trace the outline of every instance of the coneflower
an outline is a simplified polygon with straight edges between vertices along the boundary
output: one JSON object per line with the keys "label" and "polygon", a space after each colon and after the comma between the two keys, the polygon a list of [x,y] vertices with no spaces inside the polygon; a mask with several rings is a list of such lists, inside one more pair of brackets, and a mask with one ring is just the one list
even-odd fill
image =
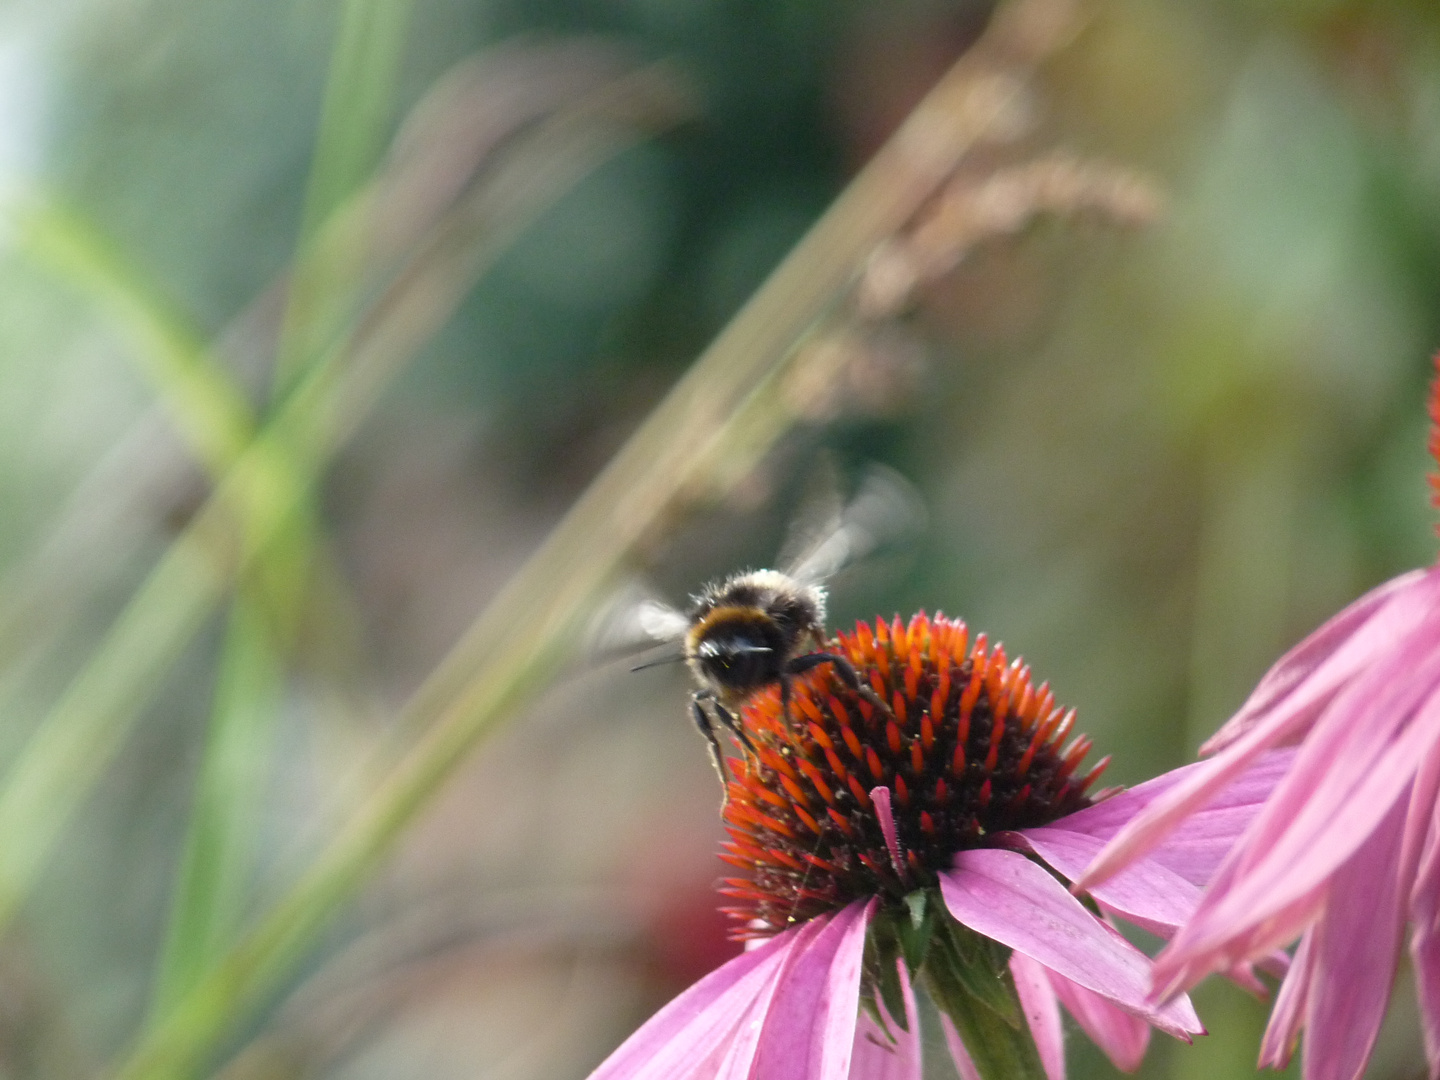
{"label": "coneflower", "polygon": [[778,687],[754,696],[741,717],[752,750],[730,763],[724,859],[744,873],[723,882],[737,933],[751,948],[689,989],[643,1026],[593,1074],[592,1080],[750,1078],[805,1080],[919,1077],[919,1037],[912,985],[917,980],[940,1008],[951,1054],[965,1077],[1063,1077],[1060,1003],[1121,1069],[1138,1066],[1153,1026],[1186,1040],[1203,1028],[1183,995],[1159,1007],[1148,1001],[1152,963],[1108,923],[1116,914],[1164,935],[1189,915],[1222,845],[1239,833],[1285,763],[1266,758],[1203,819],[1082,904],[1060,879],[1072,877],[1133,814],[1182,778],[1174,773],[1124,793],[1088,794],[1105,763],[1081,770],[1090,741],[1073,733],[1074,718],[1023,663],[958,621],[923,615],[862,625],[826,644],[848,660],[872,693],[858,694],[826,664],[792,681],[783,707]]}
{"label": "coneflower", "polygon": [[[1161,996],[1190,987],[1206,975],[1300,939],[1293,964],[1280,992],[1261,1047],[1260,1064],[1284,1068],[1305,1030],[1305,1080],[1354,1080],[1365,1070],[1387,1007],[1407,921],[1431,1078],[1440,1077],[1440,567],[1432,566],[1387,581],[1341,611],[1278,661],[1231,720],[1201,748],[1208,760],[1122,831],[1084,874],[1080,882],[1093,888],[1142,857],[1231,785],[1235,777],[1274,747],[1297,747],[1293,768],[1225,860],[1203,901],[1156,961],[1156,991]],[[1440,384],[1438,378],[1430,398],[1430,450],[1440,463]],[[1440,506],[1440,478],[1431,474],[1432,503]]]}

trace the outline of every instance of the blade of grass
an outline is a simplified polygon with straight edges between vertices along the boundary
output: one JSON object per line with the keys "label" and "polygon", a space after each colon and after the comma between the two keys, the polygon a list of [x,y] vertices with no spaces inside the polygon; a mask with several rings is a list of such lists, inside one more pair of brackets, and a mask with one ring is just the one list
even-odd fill
{"label": "blade of grass", "polygon": [[203,757],[194,792],[189,829],[174,892],[169,928],[155,980],[151,1010],[157,1015],[166,1012],[230,946],[241,923],[244,902],[250,883],[257,826],[268,777],[273,733],[284,681],[284,657],[274,639],[269,615],[243,595],[232,601]]}
{"label": "blade of grass", "polygon": [[[184,855],[173,899],[170,927],[155,983],[152,1011],[162,1015],[231,944],[248,883],[274,728],[293,631],[310,599],[310,582],[341,581],[341,575],[306,573],[323,550],[317,514],[309,506],[289,516],[262,546],[263,561],[238,581],[222,650],[222,676],[217,684]],[[343,214],[343,206],[372,182],[391,118],[393,89],[411,6],[410,0],[345,0],[332,59],[295,261],[272,374],[272,397],[279,400],[331,336],[337,335],[358,304],[370,222],[366,214]]]}
{"label": "blade of grass", "polygon": [[480,737],[517,708],[562,663],[587,610],[640,538],[694,491],[715,487],[732,471],[731,453],[757,454],[783,426],[776,417],[785,407],[775,387],[796,342],[843,294],[872,250],[908,220],[974,144],[1004,120],[1024,89],[1024,70],[1064,37],[1068,4],[1031,2],[1010,7],[980,45],[959,61],[667,396],[407,705],[404,720],[425,733],[368,800],[349,814],[331,843],[246,939],[160,1025],[150,1028],[117,1074],[123,1080],[175,1080],[192,1075],[231,1026],[266,999]]}
{"label": "blade of grass", "polygon": [[[378,291],[463,193],[531,129],[633,68],[633,61],[616,49],[591,40],[578,42],[512,45],[463,60],[433,85],[400,127],[380,175],[362,201],[373,229],[366,270],[371,292]],[[34,661],[107,576],[119,582],[118,566],[156,536],[157,505],[174,500],[174,490],[189,474],[182,446],[172,439],[164,407],[158,403],[139,417],[69,495],[31,554],[0,575],[0,666]],[[215,339],[210,349],[238,379],[273,363],[276,329],[283,317],[289,275],[288,270],[251,302]],[[528,220],[527,202],[517,206],[514,223]]]}
{"label": "blade of grass", "polygon": [[313,161],[309,177],[296,258],[272,376],[278,401],[299,375],[340,332],[353,313],[370,230],[364,217],[341,213],[345,204],[361,191],[379,161],[393,113],[393,94],[413,0],[345,0],[330,66]]}
{"label": "blade of grass", "polygon": [[673,81],[661,70],[647,70],[622,78],[542,124],[516,144],[503,164],[445,217],[374,305],[349,341],[335,345],[303,376],[134,595],[101,644],[31,737],[0,788],[0,926],[12,917],[68,819],[111,758],[169,666],[218,603],[232,579],[250,565],[296,507],[303,505],[315,477],[298,465],[316,468],[347,438],[391,380],[447,318],[476,277],[537,212],[597,164],[637,140],[644,130],[670,126],[684,114]]}
{"label": "blade of grass", "polygon": [[244,395],[212,357],[198,335],[171,311],[116,249],[79,213],[35,192],[12,210],[16,241],[19,249],[91,298],[119,327],[134,346],[133,355],[168,407],[186,440],[211,475],[222,475],[253,437],[255,423]]}
{"label": "blade of grass", "polygon": [[[230,944],[249,867],[269,730],[283,675],[282,643],[307,599],[305,568],[325,551],[317,542],[319,522],[312,506],[293,513],[286,536],[266,546],[263,564],[240,584],[224,646],[206,749],[198,776],[193,815],[176,890],[171,926],[155,984],[160,1002],[175,997]],[[218,483],[251,439],[256,425],[242,391],[184,320],[171,313],[135,269],[79,213],[37,196],[17,218],[17,233],[26,252],[97,302],[131,340],[136,358],[203,465]],[[343,587],[342,575],[331,573],[315,576],[332,587]]]}

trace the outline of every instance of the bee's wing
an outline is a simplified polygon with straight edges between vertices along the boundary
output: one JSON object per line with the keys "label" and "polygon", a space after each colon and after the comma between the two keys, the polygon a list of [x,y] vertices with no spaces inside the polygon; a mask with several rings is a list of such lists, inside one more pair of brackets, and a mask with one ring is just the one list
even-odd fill
{"label": "bee's wing", "polygon": [[656,645],[679,640],[687,631],[689,621],[683,613],[668,604],[637,578],[623,583],[597,611],[591,622],[587,635],[587,654],[592,663],[603,663],[640,652]]}
{"label": "bee's wing", "polygon": [[865,471],[855,497],[836,516],[831,527],[821,535],[786,569],[790,575],[807,584],[819,584],[847,566],[867,556],[883,546],[915,535],[923,529],[927,516],[923,501],[914,487],[898,473],[886,467],[872,464]]}

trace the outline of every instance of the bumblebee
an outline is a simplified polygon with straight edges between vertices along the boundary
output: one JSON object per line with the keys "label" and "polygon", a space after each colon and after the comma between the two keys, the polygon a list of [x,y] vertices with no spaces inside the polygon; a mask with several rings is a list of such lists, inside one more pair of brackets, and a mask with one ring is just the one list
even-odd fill
{"label": "bumblebee", "polygon": [[738,573],[701,589],[684,613],[652,598],[639,605],[638,618],[643,633],[652,640],[682,642],[681,651],[634,669],[683,660],[700,686],[691,694],[690,711],[695,724],[707,740],[712,759],[723,785],[728,776],[717,726],[727,729],[747,752],[755,751],[737,715],[753,694],[778,683],[783,714],[788,717],[791,678],[828,663],[841,680],[887,715],[891,709],[863,684],[846,658],[824,650],[827,594],[823,583],[832,575],[898,535],[914,530],[924,511],[911,486],[894,472],[871,466],[854,501],[788,546],[802,551],[786,571],[760,570]]}
{"label": "bumblebee", "polygon": [[[833,666],[837,675],[855,692],[866,693],[852,665],[844,657],[824,651],[826,594],[823,587],[771,569],[737,574],[707,587],[694,598],[684,642],[684,661],[701,686],[692,694],[690,708],[696,725],[708,741],[713,762],[724,784],[727,774],[714,720],[726,727],[749,752],[755,751],[736,716],[751,695],[779,683],[782,710],[788,718],[790,679],[825,663]],[[872,692],[865,694],[884,711],[890,711]]]}

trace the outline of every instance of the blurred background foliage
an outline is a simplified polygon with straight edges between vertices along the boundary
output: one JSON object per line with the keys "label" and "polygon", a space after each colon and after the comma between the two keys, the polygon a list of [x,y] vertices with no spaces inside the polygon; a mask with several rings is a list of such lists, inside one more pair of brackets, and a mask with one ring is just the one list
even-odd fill
{"label": "blurred background foliage", "polygon": [[[224,424],[276,413],[355,311],[282,312],[284,274],[300,250],[300,288],[343,280],[367,303],[394,283],[370,264],[464,233],[447,209],[486,155],[519,154],[548,119],[605,97],[635,65],[665,59],[677,81],[598,154],[569,148],[515,166],[515,191],[484,207],[464,272],[446,263],[443,293],[328,469],[280,558],[251,573],[228,614],[195,613],[187,643],[134,703],[135,727],[104,721],[85,740],[117,740],[93,777],[58,750],[60,795],[0,809],[10,842],[36,836],[35,876],[0,947],[0,1078],[101,1075],[320,851],[334,807],[366,798],[380,761],[410,738],[396,712],[617,447],[927,89],[983,29],[989,7],[966,0],[431,0],[374,5],[359,29],[335,0],[9,0],[0,10],[0,177],[20,208],[0,246],[0,545],[7,611],[0,613],[0,754],[12,769],[125,607],[235,455]],[[1440,12],[1427,2],[1099,0],[1078,37],[1043,67],[1024,151],[1061,149],[1149,174],[1167,208],[1144,230],[1095,219],[1045,220],[976,249],[859,337],[865,378],[782,440],[723,500],[684,516],[647,544],[643,569],[676,599],[710,576],[772,559],[792,507],[822,460],[890,463],[920,486],[933,517],[923,538],[835,583],[834,621],[921,607],[961,615],[1024,655],[1113,759],[1111,778],[1131,783],[1186,760],[1287,644],[1373,583],[1435,557],[1424,479],[1426,356],[1440,341]],[[685,718],[683,673],[574,667],[440,789],[336,924],[207,1060],[223,1077],[580,1077],[656,1006],[733,950],[714,905],[717,794],[703,745]],[[1193,1047],[1155,1044],[1144,1077],[1250,1076],[1266,1008],[1217,985],[1197,995],[1213,1034]],[[1405,973],[1371,1075],[1409,1078],[1424,1067]],[[382,194],[371,250],[324,230],[380,163],[393,177],[420,165]],[[230,410],[192,411],[195,363],[212,356],[234,377]],[[1072,1075],[1107,1076],[1110,1067],[1077,1035]],[[567,180],[535,180],[568,153]],[[116,679],[144,665],[119,652]],[[1017,155],[975,161],[977,177]]]}

